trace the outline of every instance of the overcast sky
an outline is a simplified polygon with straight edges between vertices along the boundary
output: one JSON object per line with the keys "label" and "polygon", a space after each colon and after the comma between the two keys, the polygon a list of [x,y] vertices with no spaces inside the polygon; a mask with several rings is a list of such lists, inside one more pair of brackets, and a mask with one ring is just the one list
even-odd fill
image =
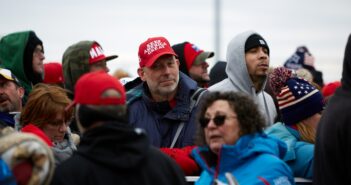
{"label": "overcast sky", "polygon": [[[63,53],[67,47],[81,40],[95,40],[99,42],[107,55],[116,53],[120,57],[108,63],[112,74],[116,68],[122,68],[135,77],[138,64],[137,52],[140,43],[150,37],[163,36],[167,38],[172,45],[186,41],[190,41],[202,49],[210,51],[215,51],[214,24],[214,8],[215,0],[176,0],[172,1],[164,0],[101,0],[97,1],[83,0],[60,0],[56,1],[40,0],[0,0],[0,35],[5,35],[14,31],[34,30],[44,43],[46,62],[53,61],[61,61]],[[247,30],[254,30],[258,32],[266,39],[271,51],[271,66],[277,67],[283,64],[287,58],[293,54],[297,46],[306,45],[316,58],[315,67],[322,71],[326,82],[337,80],[341,79],[342,63],[347,38],[351,31],[351,0],[271,0],[249,1],[221,0],[220,52],[215,53],[219,60],[225,60],[227,43],[237,34]],[[214,65],[215,60],[211,59],[209,64]]]}

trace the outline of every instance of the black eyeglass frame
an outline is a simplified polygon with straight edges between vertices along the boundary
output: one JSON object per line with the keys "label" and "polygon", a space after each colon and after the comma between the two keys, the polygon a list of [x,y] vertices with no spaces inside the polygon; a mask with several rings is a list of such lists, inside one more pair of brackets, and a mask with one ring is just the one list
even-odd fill
{"label": "black eyeglass frame", "polygon": [[217,127],[222,126],[225,122],[226,119],[233,118],[237,118],[237,116],[233,116],[221,115],[217,115],[213,118],[209,118],[203,117],[199,119],[199,122],[202,128],[206,128],[211,120],[212,120]]}

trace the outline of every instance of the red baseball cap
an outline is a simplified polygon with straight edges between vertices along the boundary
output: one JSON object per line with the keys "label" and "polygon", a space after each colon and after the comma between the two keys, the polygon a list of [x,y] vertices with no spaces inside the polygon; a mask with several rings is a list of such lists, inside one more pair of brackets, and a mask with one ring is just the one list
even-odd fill
{"label": "red baseball cap", "polygon": [[[107,73],[102,71],[97,71],[95,72],[87,73],[80,77],[75,86],[75,95],[72,104],[67,107],[66,110],[77,104],[88,105],[126,105],[126,95],[124,86],[118,80]],[[117,96],[110,97],[104,97],[103,94],[108,90],[114,90],[118,92]]]}
{"label": "red baseball cap", "polygon": [[157,59],[163,55],[169,54],[177,57],[176,53],[174,51],[170,45],[167,39],[163,37],[152,37],[154,38],[149,38],[139,46],[138,57],[139,55],[139,66],[142,67],[148,67],[152,66]]}
{"label": "red baseball cap", "polygon": [[199,49],[196,45],[193,44],[188,42],[184,46],[184,56],[187,67],[189,70],[194,63],[195,61],[195,64],[200,64],[200,63],[205,61],[208,58],[210,58],[214,56],[214,52],[210,52]]}
{"label": "red baseball cap", "polygon": [[61,63],[55,62],[51,62],[49,63],[45,63],[44,66],[44,78],[43,82],[47,84],[55,84],[64,83],[64,80],[62,67]]}
{"label": "red baseball cap", "polygon": [[118,57],[117,55],[113,55],[109,56],[106,57],[102,48],[96,41],[91,47],[91,49],[89,51],[89,64],[93,64],[101,61],[104,60],[106,61],[114,59]]}

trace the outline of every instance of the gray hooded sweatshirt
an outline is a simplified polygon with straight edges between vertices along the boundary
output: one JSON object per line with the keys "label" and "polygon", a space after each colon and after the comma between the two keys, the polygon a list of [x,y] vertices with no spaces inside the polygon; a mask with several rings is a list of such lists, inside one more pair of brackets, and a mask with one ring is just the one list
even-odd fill
{"label": "gray hooded sweatshirt", "polygon": [[249,75],[246,64],[245,57],[245,44],[247,39],[252,35],[257,33],[253,31],[247,31],[238,35],[232,39],[227,48],[227,61],[226,72],[228,77],[220,82],[209,87],[208,91],[229,91],[242,92],[247,94],[253,98],[255,102],[259,105],[259,108],[266,120],[266,125],[268,126],[273,124],[274,120],[277,115],[277,111],[272,98],[269,94],[263,91],[266,81],[262,89],[262,90],[256,93],[254,85]]}

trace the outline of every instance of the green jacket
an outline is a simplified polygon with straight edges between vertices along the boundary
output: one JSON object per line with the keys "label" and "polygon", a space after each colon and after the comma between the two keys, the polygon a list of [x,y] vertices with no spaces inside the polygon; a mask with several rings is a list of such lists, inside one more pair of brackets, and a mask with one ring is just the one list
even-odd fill
{"label": "green jacket", "polygon": [[38,44],[42,45],[41,41],[36,35],[33,31],[25,31],[19,32],[9,34],[1,38],[0,43],[0,66],[4,68],[9,69],[19,80],[21,84],[25,89],[25,96],[24,101],[32,90],[32,86],[42,81],[42,75],[35,75],[33,71],[32,66],[33,53],[35,48]]}

